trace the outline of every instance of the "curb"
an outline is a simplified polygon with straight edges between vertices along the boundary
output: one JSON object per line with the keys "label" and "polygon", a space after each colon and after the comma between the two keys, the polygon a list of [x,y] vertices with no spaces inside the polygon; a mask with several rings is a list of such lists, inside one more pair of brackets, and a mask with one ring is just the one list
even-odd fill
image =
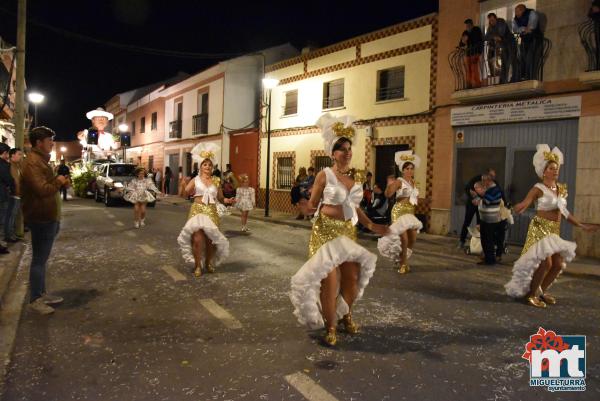
{"label": "curb", "polygon": [[[22,260],[26,248],[25,243],[21,241],[10,248],[10,254],[2,256],[3,266],[0,270],[0,310],[2,310],[5,300],[5,296],[9,289],[10,285],[17,273],[18,267]],[[4,264],[5,260],[8,260],[8,265]]]}

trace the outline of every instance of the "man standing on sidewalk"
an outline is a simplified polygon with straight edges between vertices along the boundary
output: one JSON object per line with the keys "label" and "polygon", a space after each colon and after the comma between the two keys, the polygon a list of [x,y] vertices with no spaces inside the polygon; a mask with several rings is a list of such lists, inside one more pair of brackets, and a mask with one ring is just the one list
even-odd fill
{"label": "man standing on sidewalk", "polygon": [[5,220],[4,234],[6,243],[16,242],[21,239],[16,237],[16,222],[20,207],[21,198],[20,185],[20,164],[22,156],[22,151],[18,148],[14,148],[9,151],[10,172],[14,182],[14,190],[11,191],[8,205],[8,209]]}
{"label": "man standing on sidewalk", "polygon": [[[70,169],[66,164],[66,163],[65,159],[61,159],[59,167],[58,165],[57,174],[57,175],[61,175],[66,177],[70,177]],[[67,186],[65,185],[60,188],[60,192],[62,193],[63,199],[65,201],[67,201]]]}
{"label": "man standing on sidewalk", "polygon": [[55,238],[59,230],[60,208],[60,198],[59,189],[69,183],[69,179],[62,175],[55,177],[52,169],[49,165],[50,155],[54,145],[54,131],[46,127],[36,127],[28,134],[32,149],[23,165],[21,186],[22,196],[22,206],[25,222],[31,231],[32,258],[30,270],[30,301],[29,308],[41,314],[49,314],[55,311],[50,305],[61,303],[64,299],[46,293],[45,282],[46,265],[52,249]]}
{"label": "man standing on sidewalk", "polygon": [[502,222],[500,210],[502,201],[502,191],[489,174],[482,175],[482,186],[476,186],[475,189],[480,198],[473,201],[478,203],[478,208],[481,221],[480,225],[481,239],[484,255],[484,260],[478,264],[492,265],[496,264],[496,257],[501,257],[504,246],[504,226]]}
{"label": "man standing on sidewalk", "polygon": [[[5,229],[8,218],[8,208],[10,196],[14,191],[14,181],[10,173],[9,155],[10,147],[4,143],[0,143],[0,226]],[[0,244],[0,254],[5,254],[9,253],[8,249],[4,246]]]}

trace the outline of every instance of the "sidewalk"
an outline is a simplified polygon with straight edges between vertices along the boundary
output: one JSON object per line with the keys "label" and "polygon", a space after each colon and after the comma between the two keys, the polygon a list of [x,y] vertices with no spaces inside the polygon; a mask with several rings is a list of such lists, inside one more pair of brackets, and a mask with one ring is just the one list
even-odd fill
{"label": "sidewalk", "polygon": [[21,260],[22,255],[25,249],[24,240],[19,242],[10,244],[8,246],[10,254],[0,255],[0,310],[2,309],[4,302],[6,302],[5,296],[8,291],[9,286],[17,271],[18,266]]}
{"label": "sidewalk", "polygon": [[[269,217],[264,217],[264,209],[253,209],[249,215],[249,219],[267,222],[274,224],[286,225],[294,227],[310,229],[312,225],[311,221],[305,220],[296,220],[294,215],[272,210],[269,213]],[[586,276],[591,278],[600,279],[600,260],[591,258],[578,257],[570,263],[563,274],[569,276]],[[455,237],[434,235],[425,233],[421,233],[417,242],[425,242],[427,246],[442,252],[457,252],[456,247],[457,240]],[[191,202],[176,196],[169,196],[161,199],[161,203],[186,206]],[[506,255],[504,263],[513,263],[518,257],[522,248],[515,246],[509,246],[509,255]],[[360,233],[361,237],[375,239],[374,235]],[[236,209],[232,207],[232,216],[239,216],[240,212]]]}

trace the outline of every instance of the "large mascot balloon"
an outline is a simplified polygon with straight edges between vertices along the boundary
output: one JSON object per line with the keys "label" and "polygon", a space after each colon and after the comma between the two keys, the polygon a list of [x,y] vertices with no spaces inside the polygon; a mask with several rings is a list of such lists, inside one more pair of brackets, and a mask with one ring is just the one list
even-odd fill
{"label": "large mascot balloon", "polygon": [[113,157],[112,152],[120,147],[120,140],[119,135],[115,136],[109,132],[105,131],[109,121],[113,119],[113,115],[100,107],[86,113],[86,117],[91,120],[92,124],[91,128],[79,132],[77,136],[84,150],[88,154],[88,159],[93,155],[92,159],[105,159]]}

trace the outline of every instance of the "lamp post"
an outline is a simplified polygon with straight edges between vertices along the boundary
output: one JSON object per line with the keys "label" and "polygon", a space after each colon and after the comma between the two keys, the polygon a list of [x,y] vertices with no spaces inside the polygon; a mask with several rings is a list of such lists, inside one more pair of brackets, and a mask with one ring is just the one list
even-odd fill
{"label": "lamp post", "polygon": [[42,94],[35,92],[33,92],[28,94],[28,98],[30,102],[34,104],[34,127],[37,126],[38,122],[37,109],[38,104],[42,103],[44,100],[45,96]]}
{"label": "lamp post", "polygon": [[118,125],[118,129],[121,135],[121,143],[123,147],[123,161],[125,164],[126,160],[126,147],[127,146],[123,145],[122,135],[126,133],[127,133],[128,129],[129,128],[127,124],[123,123],[122,123]]}
{"label": "lamp post", "polygon": [[271,78],[263,78],[262,82],[264,88],[267,92],[267,154],[266,177],[266,183],[265,206],[265,217],[269,217],[270,195],[270,158],[271,154],[270,150],[271,134],[270,124],[271,118],[271,95],[272,89],[276,87],[279,83],[279,80]]}
{"label": "lamp post", "polygon": [[60,153],[60,158],[61,160],[65,159],[64,153],[68,150],[67,149],[65,146],[61,146],[60,149],[61,155]]}

